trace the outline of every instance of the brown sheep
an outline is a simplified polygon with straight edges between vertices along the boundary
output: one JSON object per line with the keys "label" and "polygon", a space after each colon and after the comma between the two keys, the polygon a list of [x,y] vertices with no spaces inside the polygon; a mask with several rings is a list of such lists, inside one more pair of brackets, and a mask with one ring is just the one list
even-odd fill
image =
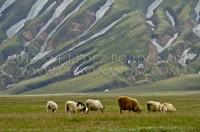
{"label": "brown sheep", "polygon": [[142,108],[139,104],[137,100],[136,99],[125,96],[120,96],[118,99],[118,104],[120,108],[120,112],[122,115],[122,110],[129,110],[129,114],[131,110],[134,112],[141,112]]}

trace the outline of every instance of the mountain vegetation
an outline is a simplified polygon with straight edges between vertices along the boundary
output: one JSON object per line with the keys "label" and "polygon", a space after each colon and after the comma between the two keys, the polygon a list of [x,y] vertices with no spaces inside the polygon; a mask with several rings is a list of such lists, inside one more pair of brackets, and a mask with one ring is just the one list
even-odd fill
{"label": "mountain vegetation", "polygon": [[[71,0],[48,0],[41,3],[37,0],[19,0],[12,2],[8,0],[0,0],[0,94],[30,94],[53,93],[79,93],[86,92],[121,91],[125,90],[129,91],[145,87],[146,90],[157,87],[158,91],[167,90],[177,91],[182,90],[199,90],[200,83],[198,81],[200,69],[200,58],[199,54],[200,48],[200,23],[199,19],[200,7],[198,0],[183,0],[179,1],[169,0]],[[16,29],[13,28],[17,24],[19,24]],[[25,21],[24,25],[19,22]],[[9,6],[5,6],[6,1]],[[17,30],[21,25],[21,29]],[[194,82],[190,85],[189,82]]]}

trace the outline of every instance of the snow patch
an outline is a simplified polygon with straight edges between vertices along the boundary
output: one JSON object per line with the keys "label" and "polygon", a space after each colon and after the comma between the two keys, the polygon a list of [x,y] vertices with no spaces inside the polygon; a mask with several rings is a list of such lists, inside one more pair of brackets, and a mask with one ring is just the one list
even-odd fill
{"label": "snow patch", "polygon": [[54,50],[49,50],[51,51],[39,52],[32,60],[31,58],[31,63],[35,62],[40,59],[44,57],[49,54],[49,53],[53,51]]}
{"label": "snow patch", "polygon": [[200,18],[200,0],[199,0],[195,8],[195,9],[197,16],[195,20],[198,21]]}
{"label": "snow patch", "polygon": [[193,28],[193,32],[198,36],[200,37],[200,24],[198,25],[197,26]]}
{"label": "snow patch", "polygon": [[151,40],[152,44],[154,44],[157,48],[158,52],[161,53],[162,52],[172,44],[175,40],[176,39],[178,38],[178,33],[174,34],[174,37],[170,39],[164,47],[163,47],[159,44],[158,44],[156,39],[155,38]]}
{"label": "snow patch", "polygon": [[45,41],[43,46],[41,46],[41,51],[42,53],[45,49],[47,45],[48,40],[52,37],[52,36],[58,29],[70,16],[76,12],[84,5],[87,0],[84,0],[83,2],[78,5],[75,9],[76,10],[74,10],[65,17],[56,27],[57,28],[55,28],[50,32]]}
{"label": "snow patch", "polygon": [[[40,59],[44,57],[45,56],[41,56],[41,55],[44,51],[47,45],[48,40],[51,38],[51,37],[57,30],[70,16],[76,12],[84,5],[87,0],[84,0],[83,2],[78,5],[75,9],[76,10],[74,10],[65,17],[56,27],[56,28],[53,29],[48,35],[45,41],[43,46],[41,46],[40,53],[37,54],[35,58],[38,59]],[[51,62],[51,59],[49,63],[49,61],[45,63],[47,63],[48,64],[44,64],[43,68],[44,68],[52,63],[53,63],[57,60],[57,56],[56,58],[53,58]]]}
{"label": "snow patch", "polygon": [[54,58],[48,61],[41,66],[41,69],[43,69],[50,65],[59,59],[57,58],[59,57],[54,57]]}
{"label": "snow patch", "polygon": [[106,12],[115,1],[116,0],[106,0],[108,1],[104,4],[106,5],[101,6],[100,8],[96,13],[96,19],[94,23],[86,30],[85,30],[83,34],[78,37],[80,37],[85,35],[98,21],[102,19]]}
{"label": "snow patch", "polygon": [[154,10],[165,0],[155,0],[148,8],[146,16],[147,18],[151,18],[152,17],[154,13],[153,14]]}
{"label": "snow patch", "polygon": [[174,17],[168,12],[170,11],[166,11],[166,14],[169,19],[171,22],[173,27],[175,27],[175,22]]}
{"label": "snow patch", "polygon": [[150,20],[145,22],[148,23],[150,26],[155,27],[154,23]]}
{"label": "snow patch", "polygon": [[84,69],[85,71],[87,67],[85,67],[81,69],[79,68],[85,63],[83,63],[78,66],[77,67],[74,71],[74,76],[78,76],[79,74],[83,73]]}
{"label": "snow patch", "polygon": [[31,9],[28,14],[26,18],[24,19],[23,19],[14,25],[9,28],[6,33],[8,38],[11,38],[12,37],[20,31],[24,26],[27,21],[35,18],[43,7],[48,1],[49,0],[37,0],[33,5],[31,8]]}
{"label": "snow patch", "polygon": [[[39,37],[40,36],[42,32],[44,32],[51,23],[62,14],[62,12],[74,1],[72,0],[64,0],[55,10],[55,11],[52,16],[51,19],[49,19],[47,23],[43,26],[37,34],[35,38],[35,39]],[[42,53],[44,50],[45,49],[41,49]]]}
{"label": "snow patch", "polygon": [[56,1],[55,1],[44,11],[46,12],[52,9],[56,3]]}
{"label": "snow patch", "polygon": [[15,54],[11,56],[9,56],[7,57],[7,61],[12,60],[17,58],[17,55]]}
{"label": "snow patch", "polygon": [[198,54],[188,53],[191,49],[192,48],[187,48],[189,49],[186,49],[183,53],[181,57],[178,61],[181,65],[185,67],[186,66],[187,66],[186,62],[188,61],[186,60],[193,60],[197,55]]}
{"label": "snow patch", "polygon": [[2,16],[2,12],[7,8],[13,3],[17,0],[6,0],[0,8],[0,18]]}
{"label": "snow patch", "polygon": [[42,68],[45,68],[56,61],[58,58],[67,53],[82,45],[91,40],[104,34],[110,29],[117,23],[123,19],[128,15],[126,14],[125,13],[122,17],[112,23],[108,26],[104,28],[104,29],[99,32],[95,34],[89,38],[79,43],[73,47],[62,53],[55,57],[43,64]]}
{"label": "snow patch", "polygon": [[7,89],[12,87],[17,84],[14,83],[12,84],[10,84],[6,86]]}
{"label": "snow patch", "polygon": [[[28,46],[29,45],[36,39],[40,36],[42,32],[44,32],[51,23],[62,14],[62,13],[69,5],[70,4],[74,1],[72,0],[66,0],[62,2],[55,10],[51,18],[52,19],[49,19],[47,23],[43,26],[37,34],[35,38],[30,41],[25,43],[25,46]],[[55,6],[56,1],[49,6],[52,6],[52,8],[54,4]],[[42,48],[41,50],[43,50]]]}

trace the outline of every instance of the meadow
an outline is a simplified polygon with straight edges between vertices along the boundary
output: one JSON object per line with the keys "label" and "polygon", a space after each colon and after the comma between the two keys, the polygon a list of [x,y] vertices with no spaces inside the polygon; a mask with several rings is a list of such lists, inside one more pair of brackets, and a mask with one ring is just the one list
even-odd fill
{"label": "meadow", "polygon": [[[130,95],[128,96],[136,98],[139,102],[143,109],[141,114],[138,114],[131,112],[130,115],[128,111],[123,111],[123,115],[119,113],[119,108],[117,104],[117,99],[120,94],[102,95],[104,94],[72,95],[48,95],[26,96],[0,96],[0,132],[7,131],[73,131],[126,131],[141,131],[145,132],[152,131],[160,131],[164,132],[167,131],[200,132],[200,96],[199,92],[198,94],[176,95],[144,95]],[[65,102],[68,100],[75,100],[84,101],[90,98],[99,99],[106,108],[103,114],[99,111],[91,111],[87,114],[79,113],[78,112],[76,116],[67,114],[64,109]],[[159,101],[162,103],[167,102],[172,103],[177,110],[177,113],[172,114],[152,113],[148,113],[146,107],[146,102],[149,100]],[[52,100],[57,103],[59,108],[54,115],[51,112],[47,113],[46,108],[46,104],[48,100]]]}

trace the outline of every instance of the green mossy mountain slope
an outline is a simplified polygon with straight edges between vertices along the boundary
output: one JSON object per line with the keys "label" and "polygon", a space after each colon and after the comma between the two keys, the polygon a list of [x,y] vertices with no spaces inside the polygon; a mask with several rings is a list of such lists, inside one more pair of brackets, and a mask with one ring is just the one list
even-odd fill
{"label": "green mossy mountain slope", "polygon": [[[47,28],[35,39],[36,35],[52,16],[57,7],[64,1],[62,0],[49,0],[39,13],[34,19],[27,21],[22,29],[13,38],[7,38],[6,31],[20,20],[26,17],[31,7],[36,1],[26,0],[19,0],[10,5],[2,14],[0,20],[0,94],[25,94],[58,93],[73,93],[96,92],[102,92],[106,90],[116,91],[125,89],[130,91],[144,87],[152,87],[156,86],[160,91],[164,90],[169,86],[164,83],[170,81],[169,89],[173,91],[180,90],[199,90],[199,84],[197,78],[200,70],[199,53],[200,48],[199,44],[200,38],[192,31],[199,23],[196,19],[197,15],[195,8],[198,1],[182,0],[183,1],[165,0],[155,9],[152,17],[148,18],[146,16],[148,8],[155,0],[116,0],[105,13],[103,17],[86,33],[84,33],[95,21],[96,17],[96,13],[108,0],[87,0],[79,10],[70,15],[79,5],[84,0],[74,0],[61,14],[61,15],[51,22]],[[56,31],[47,41],[45,51],[51,51],[50,53],[38,60],[32,60],[36,55],[40,53],[41,48],[48,36],[62,21],[68,14],[70,16]],[[159,53],[156,47],[152,42],[152,39],[156,39],[158,44],[164,47],[177,32],[178,36],[171,44],[171,45]],[[185,66],[181,65],[179,61],[184,53],[188,49],[188,54],[195,54],[194,58],[186,60]],[[166,13],[167,10],[173,18],[175,23],[175,28]],[[45,10],[55,1],[55,5],[48,11]],[[112,28],[103,33],[102,30],[109,26]],[[31,44],[25,47],[25,42],[33,41]],[[152,21],[155,26],[150,25],[145,21]],[[188,79],[193,81],[188,86]],[[0,5],[4,4],[3,0],[0,0]],[[49,63],[51,59],[55,59],[53,63]],[[96,37],[97,33],[102,33]],[[182,85],[186,86],[182,89]]]}

